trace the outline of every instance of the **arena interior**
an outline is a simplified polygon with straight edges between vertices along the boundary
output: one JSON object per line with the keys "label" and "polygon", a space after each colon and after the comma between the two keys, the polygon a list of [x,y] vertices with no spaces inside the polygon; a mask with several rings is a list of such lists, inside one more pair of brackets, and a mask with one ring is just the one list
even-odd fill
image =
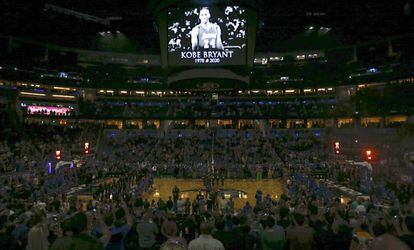
{"label": "arena interior", "polygon": [[64,1],[52,0],[26,1],[4,0],[1,7],[0,42],[0,248],[12,250],[82,250],[86,249],[129,250],[139,249],[242,250],[299,249],[402,250],[414,248],[414,20],[411,0],[372,1],[204,0],[148,0],[142,1],[78,0]]}

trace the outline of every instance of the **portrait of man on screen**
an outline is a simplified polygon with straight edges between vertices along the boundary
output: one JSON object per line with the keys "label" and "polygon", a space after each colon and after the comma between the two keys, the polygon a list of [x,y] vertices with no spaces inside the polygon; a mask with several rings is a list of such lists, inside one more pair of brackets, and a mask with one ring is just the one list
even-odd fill
{"label": "portrait of man on screen", "polygon": [[219,25],[210,21],[211,16],[210,11],[207,7],[202,7],[199,13],[199,17],[200,23],[191,29],[191,40],[192,50],[200,50],[211,49],[222,50],[224,49],[221,38],[221,30]]}

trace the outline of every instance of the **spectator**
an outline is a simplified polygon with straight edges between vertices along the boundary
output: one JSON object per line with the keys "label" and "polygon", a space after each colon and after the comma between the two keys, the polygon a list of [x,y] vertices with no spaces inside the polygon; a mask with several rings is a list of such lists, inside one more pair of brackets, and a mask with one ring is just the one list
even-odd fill
{"label": "spectator", "polygon": [[88,235],[88,221],[87,217],[85,213],[79,212],[70,218],[66,226],[67,230],[73,234],[70,236],[65,236],[61,238],[56,240],[52,245],[51,250],[61,250],[82,249],[88,249],[95,250],[104,249],[103,244],[93,237]]}
{"label": "spectator", "polygon": [[15,228],[12,233],[12,236],[19,246],[23,246],[27,244],[27,240],[29,229],[25,222],[26,215],[25,217],[23,213],[17,220],[17,224],[16,222]]}
{"label": "spectator", "polygon": [[[1,215],[0,218],[0,246],[4,248],[2,249],[6,249],[11,246],[12,242],[12,237],[6,232],[6,228],[7,222],[8,219],[6,215]],[[39,248],[42,249],[46,249],[44,248]],[[33,248],[28,248],[31,249]]]}
{"label": "spectator", "polygon": [[406,216],[402,223],[401,227],[401,231],[400,235],[402,236],[398,237],[403,241],[412,249],[414,249],[414,216],[412,215],[408,216]]}
{"label": "spectator", "polygon": [[184,220],[182,226],[183,230],[183,236],[187,243],[194,239],[197,231],[197,223],[194,217],[194,215],[189,214]]}
{"label": "spectator", "polygon": [[218,240],[213,238],[211,235],[213,227],[212,226],[209,222],[202,222],[200,225],[200,235],[198,238],[191,241],[188,248],[190,250],[197,250],[201,249],[210,250],[223,250],[225,249],[222,243]]}
{"label": "spectator", "polygon": [[395,236],[395,232],[391,225],[387,224],[387,222],[383,221],[382,222],[374,224],[373,229],[374,234],[375,236],[372,242],[372,250],[389,249],[409,250],[410,248],[409,246]]}
{"label": "spectator", "polygon": [[167,240],[161,245],[160,249],[164,249],[167,250],[172,249],[183,250],[187,249],[187,245],[185,240],[181,237],[177,237],[177,226],[174,220],[175,219],[173,214],[168,214],[167,216],[167,220],[163,222],[161,229],[163,235]]}
{"label": "spectator", "polygon": [[151,214],[147,213],[146,213],[138,224],[137,226],[137,230],[139,238],[139,245],[141,248],[148,249],[156,249],[156,237],[159,231],[158,228],[153,221],[151,217]]}
{"label": "spectator", "polygon": [[175,221],[175,216],[172,212],[168,213],[166,218],[163,222],[161,227],[161,231],[162,235],[166,238],[174,236],[176,236],[178,231],[177,225]]}
{"label": "spectator", "polygon": [[[132,226],[133,222],[132,217],[130,213],[126,203],[123,201],[121,204],[122,207],[117,209],[115,212],[115,220],[113,224],[114,225],[110,225],[113,223],[108,223],[110,227],[109,229],[111,235],[108,243],[105,249],[108,250],[124,250],[125,246],[124,241],[126,236],[130,230]],[[123,220],[124,216],[126,219],[126,225]]]}
{"label": "spectator", "polygon": [[27,243],[26,250],[48,250],[50,245],[48,240],[49,234],[49,230],[48,226],[43,220],[43,218],[41,214],[37,214],[32,217],[32,219],[30,223],[31,228],[28,234],[28,241]]}
{"label": "spectator", "polygon": [[305,217],[301,214],[296,213],[294,217],[294,222],[296,222],[294,226],[293,226],[287,230],[287,240],[289,245],[289,249],[294,250],[310,250],[313,248],[314,232],[312,228],[308,227],[305,223]]}
{"label": "spectator", "polygon": [[220,218],[217,218],[215,222],[215,228],[216,230],[214,234],[213,235],[214,238],[218,240],[223,244],[225,249],[233,249],[235,246],[235,240],[233,236],[233,233],[225,230],[225,225],[224,221]]}
{"label": "spectator", "polygon": [[267,216],[264,222],[265,226],[265,229],[261,231],[260,235],[261,237],[261,245],[263,250],[278,249],[284,249],[285,232],[284,231],[283,227],[278,226],[275,222],[275,220],[271,215]]}

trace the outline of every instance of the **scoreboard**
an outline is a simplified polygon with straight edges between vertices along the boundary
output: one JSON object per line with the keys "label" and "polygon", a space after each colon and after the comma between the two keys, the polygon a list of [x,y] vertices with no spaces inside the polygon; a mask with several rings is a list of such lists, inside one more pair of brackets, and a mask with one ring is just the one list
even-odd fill
{"label": "scoreboard", "polygon": [[247,41],[247,26],[246,9],[240,6],[215,6],[210,7],[176,8],[167,10],[167,58],[169,66],[216,65],[246,65]]}

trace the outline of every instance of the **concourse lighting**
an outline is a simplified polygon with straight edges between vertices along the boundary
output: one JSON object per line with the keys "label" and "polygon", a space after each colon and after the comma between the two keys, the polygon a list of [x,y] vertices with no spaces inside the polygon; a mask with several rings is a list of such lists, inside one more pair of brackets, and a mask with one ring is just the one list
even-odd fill
{"label": "concourse lighting", "polygon": [[75,96],[65,95],[63,95],[53,94],[52,97],[60,98],[75,99]]}
{"label": "concourse lighting", "polygon": [[65,87],[53,86],[53,89],[60,90],[70,91],[71,90],[75,91],[75,89],[67,88]]}
{"label": "concourse lighting", "polygon": [[20,92],[21,95],[36,96],[46,96],[46,94],[40,93],[25,92]]}

